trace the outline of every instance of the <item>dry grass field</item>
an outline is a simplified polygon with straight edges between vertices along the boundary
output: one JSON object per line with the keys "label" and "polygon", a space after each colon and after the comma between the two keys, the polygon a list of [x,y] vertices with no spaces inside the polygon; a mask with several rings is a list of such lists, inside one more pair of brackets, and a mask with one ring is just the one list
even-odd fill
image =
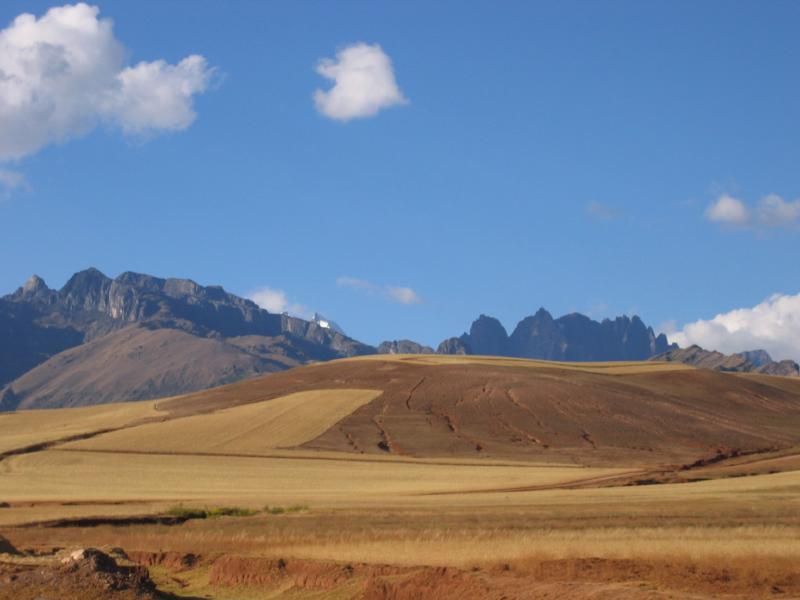
{"label": "dry grass field", "polygon": [[103,405],[81,408],[64,409],[56,411],[24,411],[0,414],[0,454],[13,450],[102,430],[126,426],[145,419],[157,418],[163,415],[155,408],[156,402],[152,401]]}
{"label": "dry grass field", "polygon": [[464,355],[415,354],[405,355],[398,354],[394,355],[371,355],[339,360],[348,362],[357,361],[395,361],[408,364],[429,365],[467,365],[500,366],[527,369],[555,369],[601,374],[618,375],[652,373],[693,370],[692,366],[674,362],[620,361],[598,362],[569,362],[549,361],[508,357]]}
{"label": "dry grass field", "polygon": [[[145,403],[0,416],[4,455],[0,468],[0,534],[27,555],[0,558],[0,598],[25,598],[25,586],[2,574],[14,568],[30,578],[74,547],[123,548],[134,562],[148,566],[159,589],[175,598],[255,599],[260,598],[718,598],[800,597],[800,382],[766,377],[744,377],[650,364],[578,365],[467,357],[371,357],[312,366],[183,397]],[[230,516],[169,520],[169,514],[217,513],[220,507],[240,507]],[[65,587],[57,598],[73,598]]]}
{"label": "dry grass field", "polygon": [[175,452],[190,453],[195,452],[237,454],[258,454],[270,449],[299,446],[318,437],[352,412],[382,395],[380,390],[342,389],[298,392],[267,401],[243,405],[207,413],[129,428],[84,441],[70,444],[71,448],[158,452],[171,453]]}

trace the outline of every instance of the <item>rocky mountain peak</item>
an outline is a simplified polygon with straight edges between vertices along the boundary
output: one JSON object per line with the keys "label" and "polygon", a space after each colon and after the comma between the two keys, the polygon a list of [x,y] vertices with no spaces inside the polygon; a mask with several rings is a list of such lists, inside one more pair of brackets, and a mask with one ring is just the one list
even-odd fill
{"label": "rocky mountain peak", "polygon": [[774,362],[767,350],[759,349],[737,353],[738,355],[757,367],[761,367]]}
{"label": "rocky mountain peak", "polygon": [[34,274],[24,283],[21,289],[25,295],[37,294],[37,292],[49,290],[49,289],[44,280],[38,276],[39,275]]}
{"label": "rocky mountain peak", "polygon": [[48,301],[55,292],[48,287],[42,278],[35,274],[26,280],[26,282],[7,298],[16,301]]}
{"label": "rocky mountain peak", "polygon": [[72,309],[80,309],[92,311],[102,311],[105,306],[106,292],[113,281],[96,268],[90,268],[73,275],[62,288],[59,292],[60,299],[66,307]]}
{"label": "rocky mountain peak", "polygon": [[482,314],[472,324],[469,335],[469,344],[472,350],[475,354],[488,355],[505,355],[508,335],[505,329],[498,319]]}

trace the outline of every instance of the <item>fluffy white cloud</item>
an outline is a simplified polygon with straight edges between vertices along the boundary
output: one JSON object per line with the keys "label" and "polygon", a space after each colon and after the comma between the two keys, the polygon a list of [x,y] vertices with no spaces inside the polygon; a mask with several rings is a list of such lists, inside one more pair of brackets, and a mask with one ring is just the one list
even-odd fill
{"label": "fluffy white cloud", "polygon": [[39,18],[31,14],[21,14],[6,28],[0,31],[0,161],[15,160],[31,154],[46,146],[86,134],[101,122],[120,127],[126,132],[140,134],[185,129],[194,121],[193,97],[207,89],[213,72],[201,56],[193,55],[172,66],[160,60],[140,63],[132,67],[124,66],[125,49],[115,37],[111,20],[98,18],[99,8],[82,3],[52,8]]}
{"label": "fluffy white cloud", "polygon": [[730,225],[746,225],[751,219],[749,211],[743,202],[727,194],[722,194],[715,202],[710,205],[706,211],[706,216],[710,221]]}
{"label": "fluffy white cloud", "polygon": [[337,278],[337,285],[341,287],[346,287],[372,295],[380,296],[389,301],[407,305],[418,304],[422,302],[421,298],[412,288],[401,286],[381,285],[366,280],[345,276]]}
{"label": "fluffy white cloud", "polygon": [[280,314],[285,312],[305,318],[310,318],[311,312],[308,308],[300,304],[290,302],[284,290],[265,287],[261,287],[250,293],[247,298],[253,301],[260,307],[272,313]]}
{"label": "fluffy white cloud", "polygon": [[800,295],[784,295],[776,294],[752,308],[744,308],[717,315],[712,320],[699,320],[685,326],[682,330],[675,332],[668,332],[668,338],[683,347],[693,344],[725,353],[732,353],[757,349],[766,349],[775,360],[788,359],[800,361]]}
{"label": "fluffy white cloud", "polygon": [[710,221],[725,225],[758,229],[789,227],[800,224],[800,199],[788,202],[778,195],[772,194],[762,197],[754,209],[749,208],[744,202],[729,195],[724,194],[708,207],[705,214]]}
{"label": "fluffy white cloud", "polygon": [[375,115],[382,109],[407,102],[396,81],[391,60],[378,44],[371,45],[363,43],[359,43],[344,48],[338,52],[335,59],[327,58],[320,60],[316,68],[317,73],[335,83],[329,91],[315,90],[314,97],[316,108],[321,114],[335,120],[346,121],[356,118],[370,117]]}

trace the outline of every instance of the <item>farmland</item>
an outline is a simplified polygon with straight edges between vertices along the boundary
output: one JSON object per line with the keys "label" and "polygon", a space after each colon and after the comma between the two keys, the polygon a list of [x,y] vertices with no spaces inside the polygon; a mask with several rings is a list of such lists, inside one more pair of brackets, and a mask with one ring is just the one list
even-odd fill
{"label": "farmland", "polygon": [[[719,597],[760,597],[777,593],[800,594],[800,451],[800,385],[787,379],[712,373],[655,364],[568,365],[514,360],[398,357],[335,361],[178,398],[97,408],[1,416],[0,429],[15,431],[0,466],[0,533],[18,548],[36,548],[42,562],[53,548],[118,547],[149,568],[159,588],[180,597],[241,598],[281,597],[400,597],[436,584],[439,597],[476,597],[497,589],[508,597]],[[170,521],[167,515],[224,513],[224,506],[232,516]]]}

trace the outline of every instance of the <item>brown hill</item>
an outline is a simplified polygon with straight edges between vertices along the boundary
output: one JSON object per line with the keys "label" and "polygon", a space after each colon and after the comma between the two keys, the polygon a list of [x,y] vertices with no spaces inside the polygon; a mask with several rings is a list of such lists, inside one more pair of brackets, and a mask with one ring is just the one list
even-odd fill
{"label": "brown hill", "polygon": [[131,326],[60,353],[14,380],[12,393],[22,400],[18,403],[6,401],[18,409],[79,406],[126,401],[179,394],[221,385],[263,373],[281,370],[299,364],[298,360],[282,355],[273,338],[261,338],[261,352],[256,353],[257,336],[231,340],[199,337],[177,329],[153,329],[137,326]]}
{"label": "brown hill", "polygon": [[482,457],[591,464],[679,464],[800,445],[800,381],[749,374],[742,376],[665,363],[561,363],[480,357],[402,356],[353,358],[294,369],[158,403],[161,410],[171,411],[173,418],[268,400],[304,390],[368,389],[384,392],[302,447],[309,449],[420,457]]}

